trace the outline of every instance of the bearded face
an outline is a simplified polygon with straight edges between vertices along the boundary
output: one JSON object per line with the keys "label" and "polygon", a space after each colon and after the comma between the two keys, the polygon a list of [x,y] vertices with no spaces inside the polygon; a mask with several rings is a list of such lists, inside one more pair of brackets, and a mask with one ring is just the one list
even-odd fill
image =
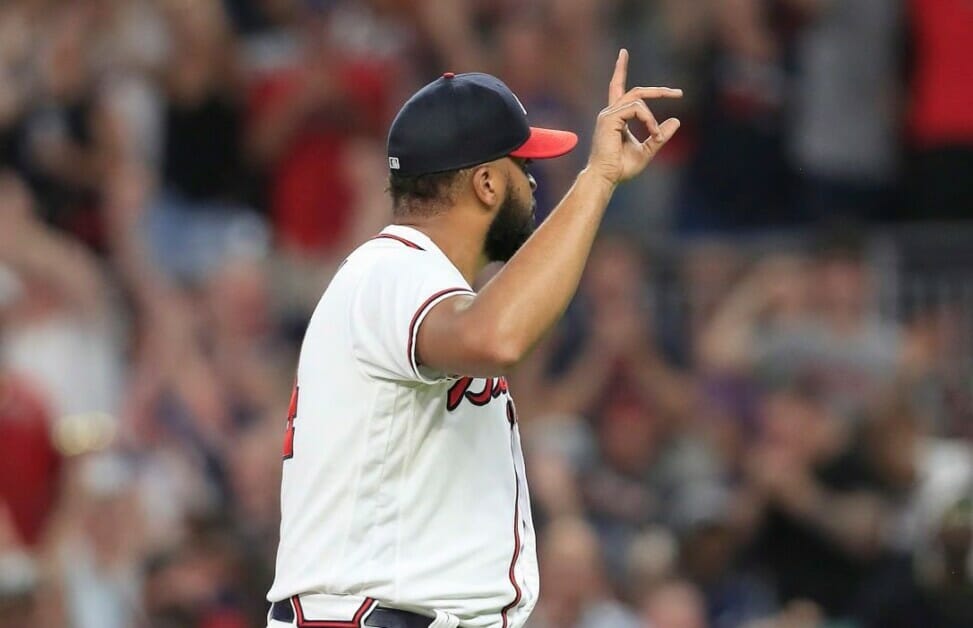
{"label": "bearded face", "polygon": [[526,200],[517,196],[513,186],[508,182],[506,196],[487,233],[484,248],[485,254],[490,262],[507,262],[526,241],[532,234],[535,228],[534,219],[534,201],[532,195]]}

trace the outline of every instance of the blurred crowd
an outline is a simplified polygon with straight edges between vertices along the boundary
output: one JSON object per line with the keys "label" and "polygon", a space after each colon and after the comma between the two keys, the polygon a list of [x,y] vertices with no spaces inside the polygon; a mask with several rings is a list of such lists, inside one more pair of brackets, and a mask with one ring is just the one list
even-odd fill
{"label": "blurred crowd", "polygon": [[[446,70],[495,72],[522,98],[534,123],[577,129],[584,138],[603,102],[611,63],[621,44],[632,52],[630,84],[681,86],[687,97],[656,112],[681,117],[683,129],[645,176],[617,191],[579,292],[564,320],[510,379],[520,414],[538,529],[543,592],[528,628],[973,627],[973,329],[973,292],[949,292],[910,312],[878,305],[895,287],[874,254],[873,235],[886,225],[944,221],[962,231],[973,211],[973,4],[962,0],[8,0],[0,4],[0,626],[239,628],[264,625],[279,522],[280,447],[300,341],[310,312],[342,257],[390,220],[384,140],[390,119],[409,93]],[[536,166],[539,215],[549,211],[585,161],[584,145],[570,157]]]}

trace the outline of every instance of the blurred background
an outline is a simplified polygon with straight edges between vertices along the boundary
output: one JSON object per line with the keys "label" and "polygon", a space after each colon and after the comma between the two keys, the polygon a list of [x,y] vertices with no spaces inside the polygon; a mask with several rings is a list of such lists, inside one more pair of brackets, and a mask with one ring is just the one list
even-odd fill
{"label": "blurred background", "polygon": [[658,116],[678,115],[683,128],[643,177],[618,189],[579,292],[563,321],[510,380],[520,411],[539,537],[543,592],[529,628],[653,628],[970,627],[973,618],[973,2],[956,0],[4,0],[0,5],[0,625],[89,628],[263,627],[276,547],[281,442],[299,345],[310,313],[340,259],[389,220],[384,133],[405,97],[444,71],[484,70],[501,76],[526,104],[533,122],[579,130],[583,145],[568,158],[535,164],[540,215],[550,211],[586,159],[586,137],[601,106],[618,46],[631,50],[630,84],[681,86],[685,99],[653,105]]}

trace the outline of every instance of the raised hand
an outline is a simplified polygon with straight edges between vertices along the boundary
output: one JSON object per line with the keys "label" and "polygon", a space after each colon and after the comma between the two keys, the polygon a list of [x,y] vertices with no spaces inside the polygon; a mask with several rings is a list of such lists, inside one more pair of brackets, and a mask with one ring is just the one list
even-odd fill
{"label": "raised hand", "polygon": [[[599,113],[594,131],[588,167],[614,185],[632,178],[641,172],[675,133],[681,124],[677,118],[670,118],[659,124],[644,100],[663,98],[682,98],[682,90],[665,87],[635,87],[627,91],[625,87],[628,61],[628,50],[620,49],[608,93],[608,106]],[[646,126],[649,136],[644,142],[639,142],[628,128],[628,122],[636,118]]]}

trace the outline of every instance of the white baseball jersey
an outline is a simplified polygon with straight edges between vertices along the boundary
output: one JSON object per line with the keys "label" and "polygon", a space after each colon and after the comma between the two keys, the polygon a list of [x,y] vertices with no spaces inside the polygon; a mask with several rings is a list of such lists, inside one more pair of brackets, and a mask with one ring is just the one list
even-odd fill
{"label": "white baseball jersey", "polygon": [[[433,615],[436,610],[458,618],[463,627],[515,628],[524,624],[537,599],[539,584],[534,535],[515,409],[504,378],[472,378],[440,374],[416,363],[416,337],[425,316],[441,300],[474,292],[458,270],[427,236],[408,226],[391,226],[353,252],[336,273],[313,314],[303,342],[285,444],[281,498],[282,519],[275,580],[267,598],[273,602],[309,592],[363,596],[388,606]],[[348,621],[349,617],[305,617],[306,621]]]}

